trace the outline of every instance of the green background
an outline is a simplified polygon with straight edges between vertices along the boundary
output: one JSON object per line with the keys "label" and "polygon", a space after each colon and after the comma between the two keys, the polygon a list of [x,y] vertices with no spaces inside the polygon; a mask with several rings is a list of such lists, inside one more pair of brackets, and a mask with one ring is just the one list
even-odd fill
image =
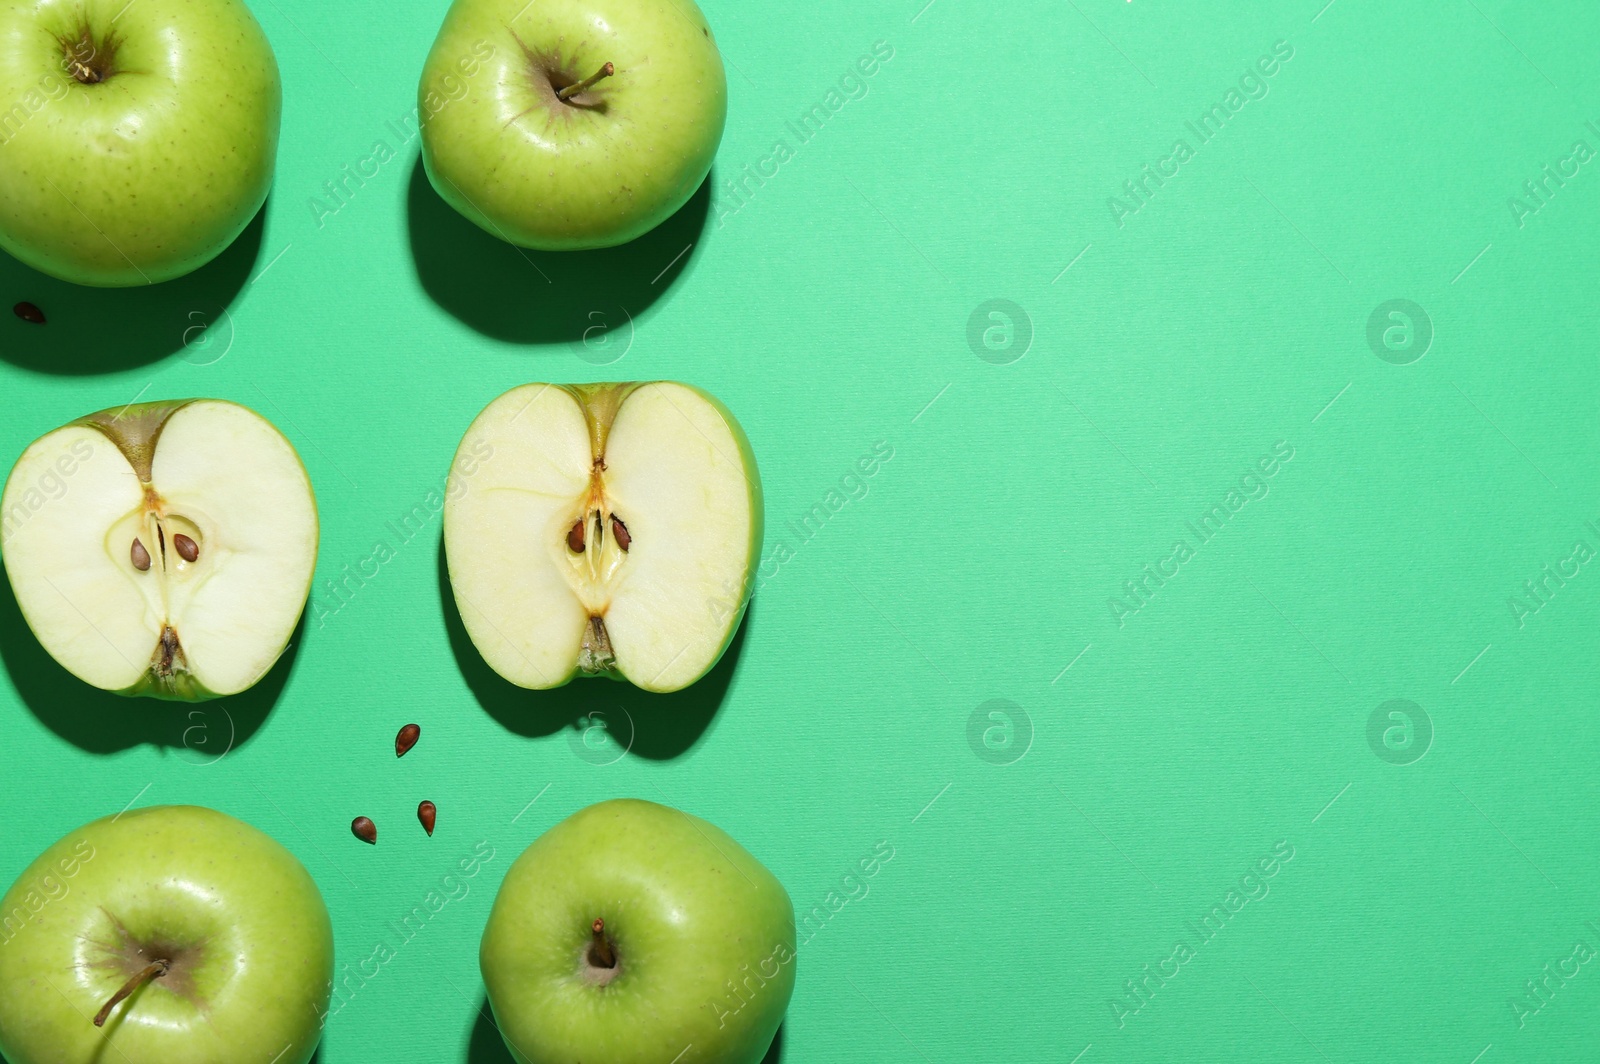
{"label": "green background", "polygon": [[[284,72],[285,110],[275,193],[245,238],[201,275],[143,292],[89,293],[0,264],[0,301],[34,300],[51,323],[0,322],[0,456],[79,414],[140,399],[203,395],[244,401],[276,422],[300,450],[318,490],[323,533],[314,606],[286,659],[257,692],[196,710],[96,695],[45,659],[4,595],[0,879],[77,824],[133,804],[206,803],[257,824],[301,857],[328,898],[341,963],[357,963],[481,840],[497,857],[328,1024],[322,1064],[506,1060],[481,1011],[476,942],[504,869],[544,829],[590,802],[626,794],[671,803],[720,824],[777,873],[800,909],[830,912],[803,948],[782,1061],[1525,1061],[1582,1059],[1600,1037],[1600,974],[1583,965],[1535,1014],[1526,984],[1582,943],[1600,950],[1595,650],[1600,578],[1585,565],[1519,614],[1511,599],[1575,554],[1600,550],[1594,326],[1600,162],[1531,200],[1522,186],[1600,137],[1599,13],[1579,1],[1442,0],[1208,4],[1112,0],[959,1],[705,6],[729,65],[730,121],[709,187],[664,228],[624,250],[577,256],[515,253],[455,219],[419,177],[416,142],[396,133],[445,5],[256,0]],[[740,418],[762,463],[769,559],[736,650],[699,686],[664,699],[596,681],[535,695],[497,681],[466,642],[442,582],[436,516],[406,543],[390,528],[438,489],[466,424],[492,397],[522,381],[682,378],[716,393]],[[894,454],[808,541],[790,528],[882,440]],[[398,155],[319,220],[312,202],[380,141]],[[397,556],[335,613],[326,585],[383,541]],[[879,40],[894,50],[854,100],[827,97]],[[1288,58],[1230,113],[1224,98],[1279,41]],[[1136,201],[1122,186],[1167,160],[1182,137],[1191,156]],[[865,885],[847,875],[883,841],[895,854]],[[1187,126],[1215,104],[1229,119],[1205,144]],[[1226,526],[1203,544],[1187,526],[1220,504]],[[1216,905],[1239,908],[1210,942],[1194,926]],[[803,144],[790,125],[819,103],[830,117]],[[423,741],[396,763],[393,732],[414,719]],[[441,809],[432,840],[412,819],[424,796]],[[356,814],[379,822],[376,849],[350,838]]]}

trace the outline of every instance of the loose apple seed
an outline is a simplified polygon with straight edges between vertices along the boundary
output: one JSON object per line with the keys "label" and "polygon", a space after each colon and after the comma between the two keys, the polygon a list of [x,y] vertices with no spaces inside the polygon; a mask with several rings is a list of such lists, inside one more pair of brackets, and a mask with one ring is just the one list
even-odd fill
{"label": "loose apple seed", "polygon": [[176,533],[173,538],[174,545],[177,552],[184,561],[192,563],[198,559],[198,547],[194,540],[184,534]]}
{"label": "loose apple seed", "polygon": [[141,572],[148,571],[152,562],[150,554],[139,539],[135,538],[132,543],[130,551],[130,559],[134,567]]}
{"label": "loose apple seed", "polygon": [[16,304],[13,309],[16,316],[25,322],[42,325],[46,323],[46,319],[41,309],[30,302],[23,301]]}
{"label": "loose apple seed", "polygon": [[428,835],[432,835],[436,824],[437,810],[433,802],[425,800],[418,805],[418,819]]}
{"label": "loose apple seed", "polygon": [[411,750],[420,737],[420,726],[412,722],[402,727],[395,738],[395,749],[397,758],[402,757]]}
{"label": "loose apple seed", "polygon": [[358,839],[371,845],[375,845],[377,838],[377,830],[375,824],[369,817],[359,816],[352,821],[351,828],[352,832]]}

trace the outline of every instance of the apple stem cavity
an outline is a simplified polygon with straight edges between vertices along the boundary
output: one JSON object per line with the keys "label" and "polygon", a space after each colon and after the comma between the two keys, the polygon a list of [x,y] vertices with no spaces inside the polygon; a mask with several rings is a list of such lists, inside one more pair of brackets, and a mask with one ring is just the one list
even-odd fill
{"label": "apple stem cavity", "polygon": [[596,73],[583,80],[559,90],[556,95],[559,100],[566,101],[572,97],[585,91],[603,79],[614,75],[615,71],[613,63],[608,61],[600,67]]}
{"label": "apple stem cavity", "polygon": [[616,956],[613,946],[604,934],[604,919],[596,918],[591,926],[592,939],[587,956],[588,963],[595,968],[612,969],[616,967]]}
{"label": "apple stem cavity", "polygon": [[115,1007],[152,979],[159,978],[167,974],[171,966],[169,960],[161,959],[148,965],[129,979],[101,1008],[93,1020],[94,1026],[103,1028]]}

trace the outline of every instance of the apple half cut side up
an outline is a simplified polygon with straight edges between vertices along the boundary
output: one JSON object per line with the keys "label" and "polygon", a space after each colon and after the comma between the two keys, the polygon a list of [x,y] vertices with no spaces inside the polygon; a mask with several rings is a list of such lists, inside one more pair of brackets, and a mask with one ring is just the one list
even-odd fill
{"label": "apple half cut side up", "polygon": [[747,605],[762,542],[762,508],[759,475],[747,438],[729,411],[697,388],[673,382],[565,386],[530,383],[493,400],[470,426],[452,467],[444,518],[444,542],[452,587],[465,628],[487,663],[506,680],[531,690],[557,687],[580,675],[606,675],[656,693],[681,690],[711,670],[729,644]]}
{"label": "apple half cut side up", "polygon": [[91,685],[116,692],[190,701],[239,693],[261,680],[283,652],[307,599],[316,556],[318,525],[313,491],[297,453],[276,428],[246,407],[216,399],[138,405],[91,415],[41,438],[26,450],[12,471],[0,504],[5,568],[24,617],[44,648],[66,669]]}

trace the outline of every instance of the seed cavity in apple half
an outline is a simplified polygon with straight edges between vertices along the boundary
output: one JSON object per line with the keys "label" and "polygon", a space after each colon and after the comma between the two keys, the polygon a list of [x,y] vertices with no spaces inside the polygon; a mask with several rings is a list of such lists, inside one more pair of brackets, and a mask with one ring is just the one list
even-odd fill
{"label": "seed cavity in apple half", "polygon": [[555,688],[579,676],[607,676],[656,693],[680,690],[710,671],[728,647],[749,602],[762,540],[762,497],[757,466],[748,440],[735,418],[716,398],[676,381],[578,385],[528,384],[503,394],[481,412],[463,438],[448,479],[442,532],[453,593],[466,631],[490,667],[513,684],[530,689]]}
{"label": "seed cavity in apple half", "polygon": [[294,448],[271,423],[245,407],[223,400],[195,399],[142,404],[94,413],[48,434],[30,445],[13,469],[0,502],[0,553],[22,614],[45,650],[69,671],[91,685],[118,693],[191,701],[236,694],[259,682],[284,651],[307,601],[320,531],[311,483]]}

